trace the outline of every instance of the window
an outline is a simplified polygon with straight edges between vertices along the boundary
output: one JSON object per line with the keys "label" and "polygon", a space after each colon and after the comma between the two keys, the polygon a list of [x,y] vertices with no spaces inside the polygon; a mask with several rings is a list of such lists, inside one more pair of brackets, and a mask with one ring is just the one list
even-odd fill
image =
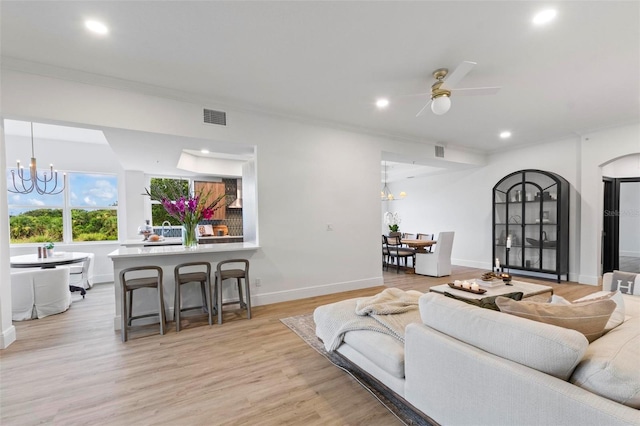
{"label": "window", "polygon": [[78,173],[69,173],[67,177],[67,186],[62,193],[55,195],[41,195],[35,192],[24,194],[8,193],[10,225],[10,236],[12,244],[28,243],[117,240],[117,177],[113,175]]}
{"label": "window", "polygon": [[[151,224],[154,226],[161,226],[164,221],[168,221],[171,223],[175,224],[176,219],[170,216],[161,204],[157,201],[151,200],[151,215],[152,219]],[[187,196],[189,193],[189,181],[184,179],[161,178],[155,177],[150,177],[150,184],[151,188],[158,187],[165,187],[167,181],[178,181],[183,190],[183,195]]]}
{"label": "window", "polygon": [[117,240],[118,233],[117,218],[117,180],[116,176],[92,174],[71,173],[69,177],[71,223],[72,241],[90,241]]}

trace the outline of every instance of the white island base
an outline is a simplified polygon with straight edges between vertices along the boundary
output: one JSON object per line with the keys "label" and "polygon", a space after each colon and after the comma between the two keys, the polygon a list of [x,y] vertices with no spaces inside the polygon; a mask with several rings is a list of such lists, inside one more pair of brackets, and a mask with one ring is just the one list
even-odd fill
{"label": "white island base", "polygon": [[[213,287],[214,275],[217,263],[223,260],[238,258],[250,259],[260,247],[253,243],[230,243],[226,244],[200,244],[191,248],[180,246],[126,247],[120,248],[109,254],[114,266],[114,287],[115,307],[114,330],[121,330],[121,284],[119,280],[119,273],[126,268],[141,266],[160,266],[163,271],[164,304],[166,317],[168,321],[173,319],[175,287],[174,274],[174,268],[179,264],[190,262],[208,262],[212,265],[211,282]],[[141,289],[135,291],[133,309],[134,316],[157,312],[157,291],[153,289]],[[199,283],[191,283],[182,286],[182,307],[200,306],[202,303]],[[151,317],[137,321],[135,324],[140,324],[158,322],[158,320]],[[139,276],[145,276],[145,272],[141,272]],[[132,272],[131,276],[136,277]]]}

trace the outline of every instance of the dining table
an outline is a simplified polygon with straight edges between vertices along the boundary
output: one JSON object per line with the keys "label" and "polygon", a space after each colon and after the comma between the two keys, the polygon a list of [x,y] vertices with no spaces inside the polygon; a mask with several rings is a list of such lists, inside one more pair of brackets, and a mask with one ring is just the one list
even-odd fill
{"label": "dining table", "polygon": [[426,253],[426,247],[430,247],[438,242],[436,240],[416,239],[401,239],[401,243],[406,245],[409,247],[414,248],[417,253]]}
{"label": "dining table", "polygon": [[36,254],[19,255],[10,257],[10,268],[36,268],[38,267],[42,269],[50,268],[54,268],[59,265],[64,265],[83,262],[89,257],[89,253],[77,252],[55,252],[52,256],[46,257],[40,257]]}

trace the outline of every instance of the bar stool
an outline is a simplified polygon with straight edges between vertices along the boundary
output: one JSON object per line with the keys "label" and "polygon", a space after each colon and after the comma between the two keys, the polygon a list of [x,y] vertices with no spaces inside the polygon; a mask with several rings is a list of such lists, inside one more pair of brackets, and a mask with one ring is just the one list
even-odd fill
{"label": "bar stool", "polygon": [[[247,319],[251,319],[250,281],[249,278],[249,261],[245,259],[232,259],[219,262],[217,265],[215,276],[215,284],[218,319],[218,324],[222,324],[222,306],[226,305],[239,303],[241,308],[247,310]],[[239,302],[234,301],[225,303],[222,302],[222,284],[225,279],[236,278],[239,297]],[[244,269],[222,269],[223,265],[229,264],[232,263],[244,263]],[[246,304],[243,298],[243,294],[241,286],[241,279],[244,279],[244,284],[246,295]]]}
{"label": "bar stool", "polygon": [[[138,267],[133,267],[122,270],[119,275],[121,286],[121,332],[122,342],[126,342],[128,337],[128,328],[131,324],[132,320],[158,315],[160,322],[160,334],[164,336],[165,318],[163,291],[163,272],[161,268],[157,266],[140,266]],[[134,316],[132,315],[133,297],[133,291],[144,288],[156,288],[158,292],[158,312],[156,313]],[[158,275],[150,277],[133,278],[127,279],[125,275],[137,271],[156,271]]]}
{"label": "bar stool", "polygon": [[[176,331],[180,332],[180,313],[188,310],[203,309],[208,313],[208,317],[209,325],[213,325],[212,314],[211,287],[210,283],[211,265],[209,262],[191,262],[177,265],[174,270],[175,286],[175,299],[174,314],[176,325]],[[199,282],[201,287],[202,301],[202,306],[183,308],[181,306],[181,289],[182,285],[192,282]],[[181,273],[180,269],[193,266],[205,266],[206,271],[188,272]]]}

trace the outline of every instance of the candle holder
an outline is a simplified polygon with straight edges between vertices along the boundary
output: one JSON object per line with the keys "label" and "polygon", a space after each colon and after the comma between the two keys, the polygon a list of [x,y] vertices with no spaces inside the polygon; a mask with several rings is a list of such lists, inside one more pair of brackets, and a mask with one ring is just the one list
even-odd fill
{"label": "candle holder", "polygon": [[506,251],[506,259],[507,271],[508,272],[504,273],[504,267],[502,273],[501,272],[500,277],[506,285],[511,285],[512,276],[510,275],[510,271],[509,267],[510,263],[510,258],[509,256],[510,248],[511,247],[507,246]]}

